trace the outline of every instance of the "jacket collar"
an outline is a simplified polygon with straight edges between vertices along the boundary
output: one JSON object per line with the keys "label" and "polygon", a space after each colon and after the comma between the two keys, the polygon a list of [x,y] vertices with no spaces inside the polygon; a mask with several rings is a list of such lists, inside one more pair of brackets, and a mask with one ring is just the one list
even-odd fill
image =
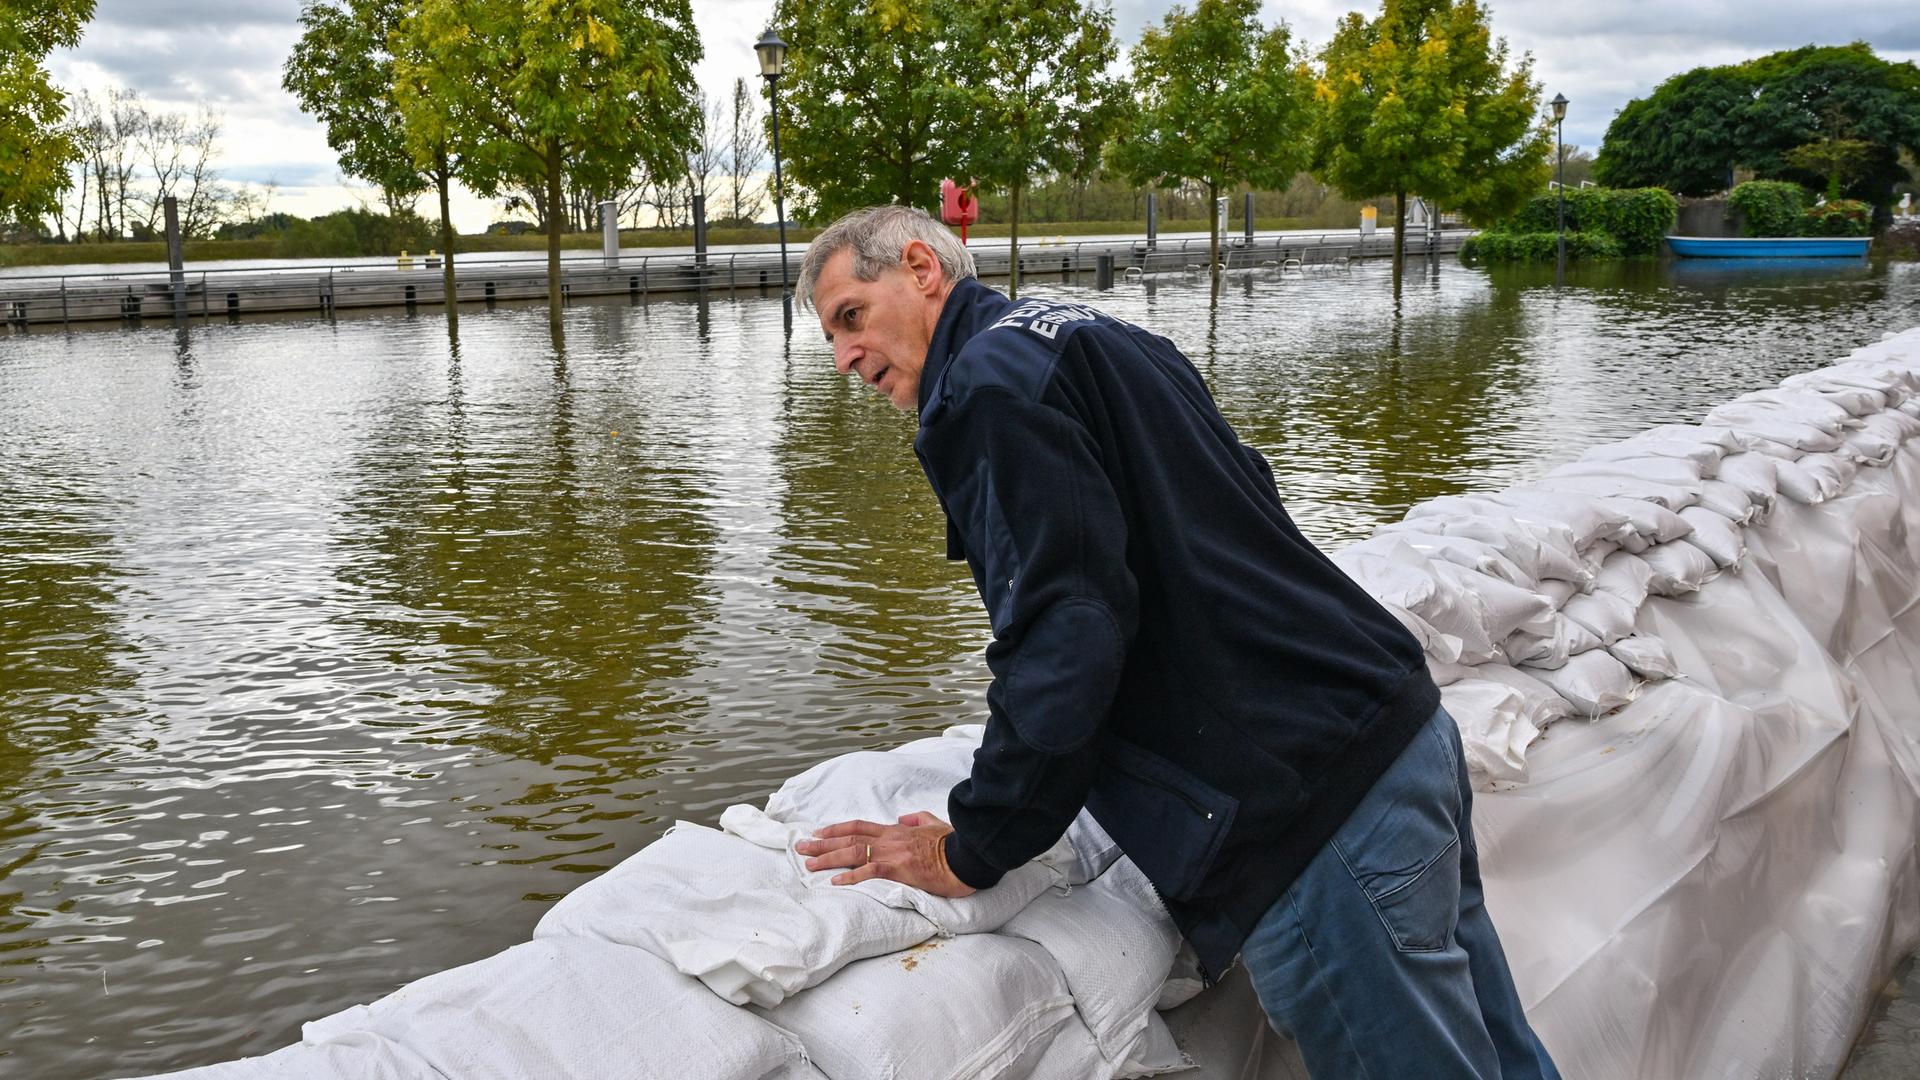
{"label": "jacket collar", "polygon": [[1000,318],[1013,302],[973,277],[959,280],[949,293],[935,328],[922,369],[918,392],[920,416],[924,417],[953,358],[971,338]]}

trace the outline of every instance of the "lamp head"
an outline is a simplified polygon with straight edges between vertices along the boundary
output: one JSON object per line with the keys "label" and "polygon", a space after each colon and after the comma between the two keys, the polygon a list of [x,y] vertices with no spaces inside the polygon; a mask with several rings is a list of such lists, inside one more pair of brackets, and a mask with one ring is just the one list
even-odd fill
{"label": "lamp head", "polygon": [[1564,95],[1557,93],[1551,104],[1554,119],[1558,122],[1564,120],[1569,101]]}
{"label": "lamp head", "polygon": [[777,78],[784,72],[784,61],[788,46],[777,36],[773,29],[768,28],[754,47],[758,57],[762,76],[769,79]]}

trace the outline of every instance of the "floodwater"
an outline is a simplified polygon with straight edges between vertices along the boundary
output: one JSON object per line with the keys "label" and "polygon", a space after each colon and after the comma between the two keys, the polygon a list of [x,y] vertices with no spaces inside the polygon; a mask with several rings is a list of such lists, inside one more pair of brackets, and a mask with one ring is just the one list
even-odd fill
{"label": "floodwater", "polygon": [[[126,1076],[264,1052],[298,1039],[299,1024],[523,940],[552,901],[655,838],[676,818],[708,821],[821,758],[980,718],[987,628],[963,566],[943,561],[942,520],[911,455],[912,422],[833,370],[817,330],[802,322],[788,342],[775,299],[719,297],[571,308],[564,356],[547,343],[544,306],[466,311],[456,350],[439,312],[0,336],[0,1075],[42,1078]],[[1302,529],[1333,547],[1435,495],[1507,485],[1653,423],[1694,420],[1709,407],[1920,320],[1920,264],[1844,264],[1762,270],[1691,264],[1594,267],[1555,289],[1548,270],[1484,272],[1448,263],[1412,275],[1396,308],[1385,266],[1278,280],[1236,276],[1211,315],[1204,283],[1175,276],[1105,292],[1032,277],[1029,291],[1074,295],[1173,338],[1189,352],[1244,438],[1267,454]]]}

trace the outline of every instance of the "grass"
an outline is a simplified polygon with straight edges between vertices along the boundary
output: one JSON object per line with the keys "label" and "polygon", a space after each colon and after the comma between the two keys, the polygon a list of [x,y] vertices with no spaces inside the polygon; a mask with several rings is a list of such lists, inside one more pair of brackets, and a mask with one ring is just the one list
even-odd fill
{"label": "grass", "polygon": [[[0,268],[86,264],[165,263],[165,243],[153,242],[0,245]],[[243,240],[189,240],[183,247],[187,264],[236,259],[271,259],[283,256],[274,237]],[[1022,240],[1036,241],[1045,237],[1144,233],[1144,221],[1085,221],[1081,222],[1022,222]],[[518,235],[483,234],[459,236],[459,253],[544,251],[546,236],[530,233]],[[772,247],[778,244],[778,231],[764,226],[749,228],[716,228],[709,230],[709,243],[715,247],[734,245]],[[622,247],[690,247],[694,243],[691,229],[621,231]],[[1257,231],[1315,228],[1349,228],[1353,225],[1328,225],[1305,218],[1256,218]],[[599,232],[567,233],[561,237],[562,250],[600,250]],[[1162,233],[1203,232],[1209,226],[1205,219],[1162,221]],[[969,227],[969,238],[1005,239],[1011,230],[1007,224],[982,224]],[[821,229],[797,226],[788,230],[789,243],[809,242]],[[399,254],[395,252],[360,252],[358,256]],[[1237,221],[1227,235],[1242,231]]]}

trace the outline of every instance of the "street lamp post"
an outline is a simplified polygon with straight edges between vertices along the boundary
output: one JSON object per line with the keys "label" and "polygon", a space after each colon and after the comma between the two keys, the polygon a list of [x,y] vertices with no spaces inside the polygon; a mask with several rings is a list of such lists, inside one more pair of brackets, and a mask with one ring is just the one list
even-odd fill
{"label": "street lamp post", "polygon": [[784,59],[788,47],[770,27],[763,34],[755,46],[762,74],[770,86],[772,126],[772,151],[775,176],[775,192],[781,259],[784,316],[790,328],[792,313],[791,305],[792,294],[788,285],[789,279],[784,207],[784,197],[779,140],[779,106],[778,81],[784,70]]}
{"label": "street lamp post", "polygon": [[1556,148],[1557,170],[1556,184],[1557,206],[1557,272],[1563,274],[1565,266],[1564,162],[1563,123],[1569,101],[1563,94],[1557,93],[1551,104],[1556,127]]}

